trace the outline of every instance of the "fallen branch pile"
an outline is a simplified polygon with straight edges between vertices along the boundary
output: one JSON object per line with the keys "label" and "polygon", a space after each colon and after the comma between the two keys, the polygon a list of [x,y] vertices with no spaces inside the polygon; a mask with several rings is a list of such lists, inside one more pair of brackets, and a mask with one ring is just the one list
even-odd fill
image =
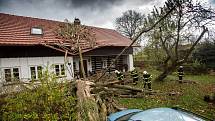
{"label": "fallen branch pile", "polygon": [[123,109],[117,105],[117,101],[114,100],[114,97],[127,98],[141,98],[146,96],[147,95],[164,95],[173,96],[178,95],[181,93],[173,92],[169,92],[165,93],[158,91],[150,91],[134,87],[135,86],[126,85],[122,85],[123,83],[119,81],[114,81],[106,83],[81,80],[77,80],[75,85],[74,86],[76,85],[77,89],[77,93],[76,91],[78,102],[78,115],[79,121],[86,121],[84,120],[95,121],[106,120],[107,115],[116,111]]}

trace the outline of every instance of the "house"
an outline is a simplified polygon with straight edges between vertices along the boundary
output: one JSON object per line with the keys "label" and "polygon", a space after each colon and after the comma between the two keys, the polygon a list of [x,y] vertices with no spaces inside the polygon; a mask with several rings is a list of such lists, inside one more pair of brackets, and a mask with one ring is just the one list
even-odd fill
{"label": "house", "polygon": [[[68,62],[66,65],[64,58],[65,53],[49,47],[43,45],[46,42],[54,43],[60,41],[55,32],[54,32],[59,25],[64,22],[35,18],[21,16],[11,15],[3,13],[0,13],[0,76],[1,82],[10,82],[16,80],[20,80],[25,81],[34,79],[38,79],[44,68],[48,67],[52,71],[60,78],[73,79],[75,71],[79,71],[79,66],[80,64],[78,55],[68,56]],[[123,48],[129,45],[131,41],[114,30],[102,28],[95,27],[91,27],[91,29],[95,34],[96,39],[97,47],[83,52],[84,64],[84,68],[88,75],[100,71],[110,65],[111,60],[115,58],[117,54],[121,52]],[[130,70],[133,66],[133,57],[132,55],[133,51],[132,46],[119,58],[115,64],[112,69],[119,68],[117,69],[122,69],[123,65],[127,66],[126,70]]]}

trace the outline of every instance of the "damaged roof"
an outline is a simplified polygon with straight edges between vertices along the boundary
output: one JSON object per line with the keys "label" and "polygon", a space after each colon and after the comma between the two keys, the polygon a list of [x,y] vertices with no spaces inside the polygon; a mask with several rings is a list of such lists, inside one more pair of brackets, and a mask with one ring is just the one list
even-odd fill
{"label": "damaged roof", "polygon": [[[55,43],[60,41],[60,38],[55,34],[55,30],[59,27],[59,25],[63,23],[63,22],[56,21],[43,19],[28,17],[12,15],[8,14],[0,13],[0,46],[8,45],[13,46],[28,46],[37,45],[41,44],[45,42]],[[120,34],[116,31],[111,29],[100,28],[96,27],[90,27],[91,29],[95,34],[96,39],[97,47],[110,46],[128,46],[131,42],[131,40],[124,36]],[[39,28],[42,30],[42,34],[32,34],[31,31],[32,28]]]}

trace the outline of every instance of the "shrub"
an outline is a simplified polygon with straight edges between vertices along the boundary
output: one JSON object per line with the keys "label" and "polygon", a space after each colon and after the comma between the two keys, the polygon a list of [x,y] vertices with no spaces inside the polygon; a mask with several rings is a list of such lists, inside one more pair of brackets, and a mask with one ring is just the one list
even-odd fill
{"label": "shrub", "polygon": [[14,121],[21,120],[32,120],[30,121],[39,120],[52,121],[59,120],[75,120],[75,108],[76,102],[75,98],[72,94],[71,90],[70,85],[69,83],[59,83],[55,77],[55,75],[50,73],[47,71],[45,71],[40,80],[41,84],[42,85],[33,90],[27,90],[18,94],[12,96],[5,99],[7,103],[3,105],[1,110],[2,114],[2,120]]}
{"label": "shrub", "polygon": [[203,74],[207,73],[207,68],[205,64],[201,63],[197,60],[193,61],[192,63],[188,63],[183,65],[184,67],[184,69],[185,73],[190,74]]}

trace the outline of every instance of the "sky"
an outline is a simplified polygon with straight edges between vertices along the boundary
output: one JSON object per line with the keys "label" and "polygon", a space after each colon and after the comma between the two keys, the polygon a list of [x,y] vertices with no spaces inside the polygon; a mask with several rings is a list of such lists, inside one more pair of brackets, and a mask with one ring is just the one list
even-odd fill
{"label": "sky", "polygon": [[[2,13],[6,13],[16,15],[34,17],[60,21],[64,21],[64,19],[69,19],[67,20],[73,21],[75,17],[80,19],[82,24],[87,25],[113,29],[115,28],[114,23],[116,18],[122,16],[122,13],[128,10],[135,10],[144,14],[146,14],[150,13],[154,6],[158,7],[164,5],[165,0],[0,0],[0,12]],[[215,3],[215,0],[208,0],[212,3]],[[202,0],[205,1],[209,1],[207,0]]]}
{"label": "sky", "polygon": [[164,4],[164,0],[0,0],[0,12],[3,13],[7,13],[17,15],[34,17],[54,20],[63,21],[67,18],[68,20],[73,21],[75,17],[79,18],[81,21],[81,23],[87,25],[114,29],[114,22],[116,18],[121,16],[123,12],[130,9],[135,10],[142,13],[148,14],[152,10],[155,5],[159,5],[160,6]]}

